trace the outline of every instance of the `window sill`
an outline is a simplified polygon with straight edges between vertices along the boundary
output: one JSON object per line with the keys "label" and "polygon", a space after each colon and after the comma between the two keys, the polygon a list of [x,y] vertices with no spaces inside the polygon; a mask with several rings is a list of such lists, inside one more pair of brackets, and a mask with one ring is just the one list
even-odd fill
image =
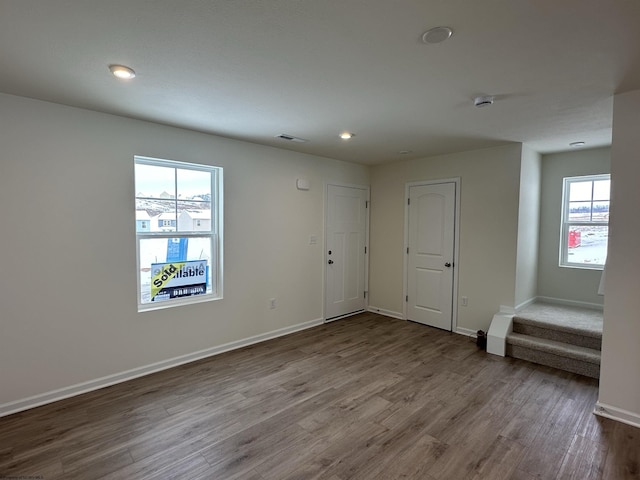
{"label": "window sill", "polygon": [[200,298],[189,297],[181,300],[169,300],[164,302],[140,304],[138,306],[138,312],[141,313],[152,311],[189,305],[214,301],[223,299],[223,296],[215,296],[210,294],[208,295],[201,295]]}
{"label": "window sill", "polygon": [[559,264],[558,267],[561,268],[573,269],[582,270],[586,270],[601,271],[605,268],[604,267],[603,265],[593,265],[593,266],[578,264]]}

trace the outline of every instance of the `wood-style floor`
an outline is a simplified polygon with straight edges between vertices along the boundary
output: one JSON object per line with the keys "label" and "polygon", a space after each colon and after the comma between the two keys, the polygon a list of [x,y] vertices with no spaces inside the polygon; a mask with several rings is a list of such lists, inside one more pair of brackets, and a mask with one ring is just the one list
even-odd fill
{"label": "wood-style floor", "polygon": [[378,479],[465,480],[598,479],[611,480],[640,478],[640,430],[592,415],[597,396],[597,381],[517,360],[492,356],[477,349],[473,339],[373,314],[363,314],[0,419],[0,478],[39,476],[45,480],[142,479],[235,479],[258,480],[308,479]]}

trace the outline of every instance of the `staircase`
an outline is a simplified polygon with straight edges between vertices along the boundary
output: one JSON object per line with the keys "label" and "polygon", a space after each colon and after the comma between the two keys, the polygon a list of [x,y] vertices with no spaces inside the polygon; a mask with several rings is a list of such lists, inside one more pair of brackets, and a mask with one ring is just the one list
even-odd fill
{"label": "staircase", "polygon": [[513,317],[513,332],[506,337],[506,354],[509,356],[552,367],[593,378],[599,378],[603,316],[602,311],[597,310],[542,303],[536,303],[529,306]]}

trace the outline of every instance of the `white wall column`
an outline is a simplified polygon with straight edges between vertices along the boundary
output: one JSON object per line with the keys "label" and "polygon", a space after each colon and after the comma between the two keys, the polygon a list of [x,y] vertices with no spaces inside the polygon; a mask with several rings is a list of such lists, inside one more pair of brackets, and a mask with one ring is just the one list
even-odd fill
{"label": "white wall column", "polygon": [[613,136],[611,166],[612,188],[605,298],[602,358],[599,399],[597,413],[640,426],[640,376],[637,371],[640,364],[640,259],[640,216],[637,211],[640,204],[640,190],[637,183],[640,178],[640,137],[637,132],[640,121],[640,90],[617,95],[614,100]]}

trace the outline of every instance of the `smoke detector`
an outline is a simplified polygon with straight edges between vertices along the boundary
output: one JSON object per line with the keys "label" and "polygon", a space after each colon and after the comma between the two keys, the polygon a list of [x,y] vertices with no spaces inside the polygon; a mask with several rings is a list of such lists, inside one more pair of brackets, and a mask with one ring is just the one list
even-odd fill
{"label": "smoke detector", "polygon": [[477,107],[483,107],[491,105],[494,103],[494,97],[492,96],[478,96],[474,98],[474,105]]}

